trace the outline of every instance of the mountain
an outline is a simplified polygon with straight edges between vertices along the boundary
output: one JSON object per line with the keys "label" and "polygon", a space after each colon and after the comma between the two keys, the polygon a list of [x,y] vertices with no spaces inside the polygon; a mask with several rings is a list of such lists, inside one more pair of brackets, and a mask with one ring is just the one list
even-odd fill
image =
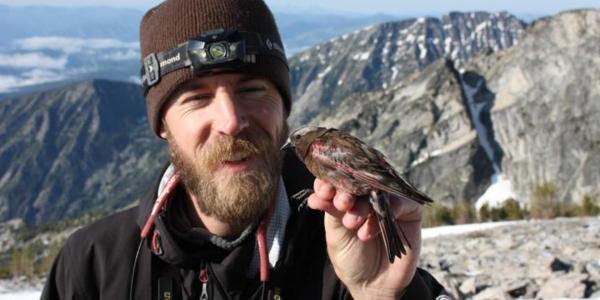
{"label": "mountain", "polygon": [[145,105],[139,85],[99,80],[86,81],[49,91],[37,93],[0,102],[0,176],[0,221],[19,217],[30,223],[40,223],[72,217],[94,210],[110,211],[130,204],[147,186],[166,159],[163,143],[152,134],[147,123]]}
{"label": "mountain", "polygon": [[[383,151],[397,168],[421,189],[443,204],[462,202],[471,205],[502,178],[512,184],[515,199],[526,202],[535,186],[548,182],[555,183],[560,201],[580,201],[583,194],[595,195],[599,193],[600,132],[597,122],[599,111],[598,57],[600,21],[598,9],[568,12],[535,21],[522,32],[515,30],[498,34],[500,25],[490,27],[485,24],[502,24],[503,29],[524,24],[507,14],[464,13],[448,15],[446,28],[441,20],[425,19],[382,24],[315,47],[292,58],[296,62],[294,72],[305,70],[307,74],[296,73],[295,92],[299,92],[298,78],[316,78],[310,89],[320,86],[337,98],[335,105],[325,101],[307,118],[314,124],[334,126],[352,132]],[[95,210],[109,211],[132,204],[166,159],[165,144],[153,136],[147,126],[144,104],[138,85],[98,80],[90,80],[49,91],[20,96],[0,103],[0,219],[24,218],[28,223],[40,223],[77,216]],[[437,32],[426,28],[440,28],[459,36],[472,38],[450,42],[449,50],[435,52],[436,42],[419,44],[419,40],[428,41],[427,35],[419,36],[416,32]],[[378,45],[389,36],[379,52],[368,52],[369,59],[350,63],[354,54],[367,52],[348,52],[351,45]],[[412,31],[410,51],[400,47],[385,51],[385,45],[404,45]],[[386,83],[366,83],[380,79],[366,75],[365,70],[377,70]],[[294,114],[307,110],[304,97],[294,103]],[[380,63],[384,51],[388,54],[386,61],[397,75],[393,77]],[[331,80],[340,81],[339,91],[323,84]],[[310,73],[330,69],[319,80]],[[334,59],[335,55],[325,56],[331,52],[350,56]],[[392,59],[403,54],[401,62],[392,65]],[[428,49],[426,55],[417,54],[416,49]],[[457,28],[474,28],[469,34]],[[397,31],[383,31],[387,28],[402,28]],[[476,23],[478,16],[488,16]],[[349,60],[343,65],[334,63]]]}
{"label": "mountain", "polygon": [[331,14],[322,15],[314,13],[301,14],[279,11],[274,11],[275,18],[284,42],[287,55],[293,55],[299,52],[315,45],[349,32],[363,28],[370,25],[401,19],[401,17],[380,14],[369,16],[347,16]]}
{"label": "mountain", "polygon": [[335,105],[320,112],[310,123],[321,126],[334,127],[350,132],[360,137],[368,143],[375,146],[389,157],[396,168],[403,171],[418,188],[425,191],[435,199],[449,204],[472,199],[483,193],[493,173],[493,166],[478,143],[476,130],[473,126],[463,99],[459,74],[450,60],[439,59],[421,71],[405,76],[405,79],[384,90],[354,94]]}
{"label": "mountain", "polygon": [[[497,51],[490,47],[472,55],[469,61],[458,64],[449,57],[437,60],[420,70],[417,59],[410,68],[414,71],[384,88],[363,92],[355,92],[332,103],[322,102],[309,119],[312,124],[340,127],[355,134],[381,149],[410,180],[437,200],[446,204],[463,201],[470,205],[480,198],[480,205],[493,202],[494,193],[485,193],[497,184],[506,184],[511,190],[508,196],[527,204],[536,188],[549,183],[556,201],[580,203],[586,194],[593,197],[600,194],[600,175],[597,171],[600,161],[600,127],[597,122],[600,112],[600,78],[598,54],[600,49],[600,10],[583,10],[566,12],[533,22],[512,47]],[[334,73],[334,64],[319,66],[343,78],[357,73],[343,71]],[[304,107],[306,99],[303,94],[294,109],[303,113],[311,108]],[[344,86],[348,92],[360,85],[360,79],[355,78]],[[329,88],[317,79],[309,89]],[[327,51],[343,51],[348,48],[340,47]]]}
{"label": "mountain", "polygon": [[516,43],[524,31],[526,24],[506,12],[496,13],[479,12],[465,13],[454,12],[440,18],[419,18],[381,24],[342,36],[332,41],[318,45],[296,55],[290,59],[291,77],[296,110],[290,118],[292,124],[297,125],[309,122],[321,108],[336,105],[346,97],[357,92],[363,92],[388,88],[408,75],[422,69],[439,58],[447,57],[453,60],[455,64],[460,65],[483,48],[502,49],[510,47]]}

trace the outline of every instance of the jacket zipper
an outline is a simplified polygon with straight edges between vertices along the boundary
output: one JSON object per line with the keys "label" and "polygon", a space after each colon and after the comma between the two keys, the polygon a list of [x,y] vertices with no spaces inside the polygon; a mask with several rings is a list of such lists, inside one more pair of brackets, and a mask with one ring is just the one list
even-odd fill
{"label": "jacket zipper", "polygon": [[209,299],[208,290],[208,283],[209,277],[208,268],[205,266],[203,266],[200,271],[199,277],[201,284],[201,294],[199,299],[202,300],[207,300]]}

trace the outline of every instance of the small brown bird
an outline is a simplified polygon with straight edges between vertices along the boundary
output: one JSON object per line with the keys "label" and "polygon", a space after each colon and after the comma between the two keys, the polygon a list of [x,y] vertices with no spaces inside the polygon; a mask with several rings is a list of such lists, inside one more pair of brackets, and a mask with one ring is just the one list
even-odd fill
{"label": "small brown bird", "polygon": [[[334,186],[335,188],[354,195],[359,199],[368,199],[376,215],[390,263],[393,263],[396,256],[400,258],[406,251],[403,240],[411,247],[404,233],[397,226],[391,211],[390,194],[422,204],[434,201],[426,195],[419,191],[407,181],[401,177],[397,173],[386,160],[383,154],[371,147],[352,135],[338,130],[319,127],[302,127],[292,132],[286,144],[281,149],[293,147],[295,152],[307,167],[310,172],[318,178]],[[304,197],[312,192],[312,190],[299,194]],[[404,239],[400,239],[399,231]]]}

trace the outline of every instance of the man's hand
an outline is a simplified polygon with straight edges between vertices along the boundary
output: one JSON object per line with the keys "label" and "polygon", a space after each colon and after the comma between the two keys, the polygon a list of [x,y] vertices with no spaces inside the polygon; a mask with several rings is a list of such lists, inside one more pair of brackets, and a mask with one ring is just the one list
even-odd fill
{"label": "man's hand", "polygon": [[317,178],[314,183],[314,193],[309,196],[308,203],[309,207],[325,211],[325,226],[328,254],[337,275],[349,290],[355,299],[397,299],[402,295],[414,276],[421,248],[421,238],[422,206],[416,202],[399,199],[392,199],[392,210],[397,222],[408,238],[411,248],[407,248],[407,254],[396,260],[393,264],[389,263],[383,242],[379,236],[379,227],[375,216],[371,216],[370,204],[366,201],[357,201],[355,197],[345,192],[339,192],[331,185]]}

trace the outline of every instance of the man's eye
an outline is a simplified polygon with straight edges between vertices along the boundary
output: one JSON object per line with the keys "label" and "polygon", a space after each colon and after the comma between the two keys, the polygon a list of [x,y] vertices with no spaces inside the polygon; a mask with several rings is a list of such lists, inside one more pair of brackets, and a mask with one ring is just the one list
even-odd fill
{"label": "man's eye", "polygon": [[192,100],[205,100],[210,99],[210,95],[197,95],[199,96],[195,96],[190,99]]}
{"label": "man's eye", "polygon": [[210,94],[196,94],[192,96],[189,99],[193,101],[196,100],[206,100],[211,98],[213,96]]}
{"label": "man's eye", "polygon": [[251,86],[247,87],[243,87],[239,89],[238,88],[238,93],[247,94],[261,92],[265,90],[265,88],[261,86]]}
{"label": "man's eye", "polygon": [[207,101],[211,99],[212,96],[209,94],[197,94],[199,95],[195,95],[187,97],[184,101],[184,103],[192,104],[197,103],[202,103]]}

